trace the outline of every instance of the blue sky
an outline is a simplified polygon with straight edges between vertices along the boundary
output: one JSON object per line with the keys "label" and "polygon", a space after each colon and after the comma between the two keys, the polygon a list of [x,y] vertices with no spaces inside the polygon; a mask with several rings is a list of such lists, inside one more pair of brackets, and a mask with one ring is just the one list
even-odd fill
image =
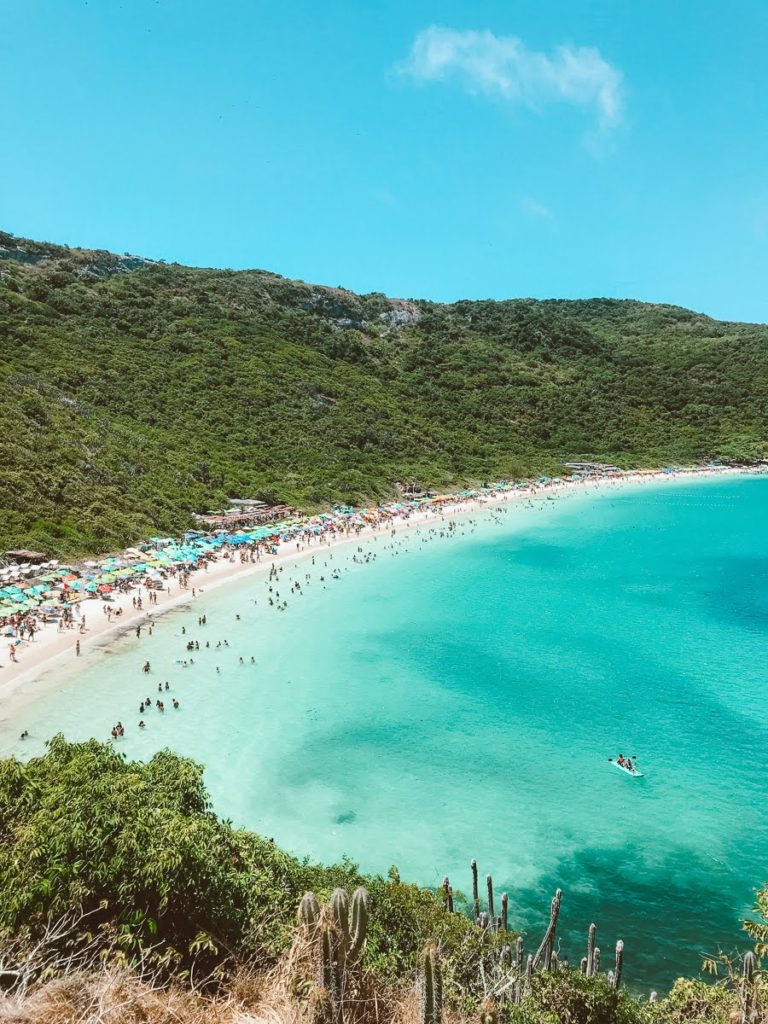
{"label": "blue sky", "polygon": [[474,0],[352,2],[225,0],[0,0],[0,63],[3,85],[0,119],[0,227],[20,235],[210,266],[258,267],[320,283],[431,299],[612,296],[678,303],[725,319],[768,320],[768,5],[762,0],[613,0]]}

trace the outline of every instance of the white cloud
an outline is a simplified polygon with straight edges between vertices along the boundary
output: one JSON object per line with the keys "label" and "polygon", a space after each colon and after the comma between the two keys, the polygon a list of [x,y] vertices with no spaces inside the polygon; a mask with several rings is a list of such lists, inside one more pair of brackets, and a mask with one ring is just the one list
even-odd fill
{"label": "white cloud", "polygon": [[552,102],[565,102],[581,108],[594,109],[601,129],[606,130],[620,125],[623,116],[622,73],[602,57],[596,47],[557,46],[551,56],[528,48],[518,37],[498,36],[488,30],[457,31],[432,25],[418,34],[405,61],[398,66],[398,71],[418,81],[442,81],[454,76],[471,93],[484,93],[537,110]]}
{"label": "white cloud", "polygon": [[547,220],[553,220],[554,216],[553,211],[547,206],[530,196],[524,196],[521,200],[521,206],[524,211],[534,217]]}

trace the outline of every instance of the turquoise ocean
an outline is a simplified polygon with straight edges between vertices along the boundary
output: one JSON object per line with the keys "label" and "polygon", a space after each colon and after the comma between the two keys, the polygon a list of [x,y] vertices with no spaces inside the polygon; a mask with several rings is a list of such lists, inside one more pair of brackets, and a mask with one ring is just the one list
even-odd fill
{"label": "turquoise ocean", "polygon": [[[106,738],[118,718],[127,728],[119,747],[130,757],[146,757],[166,745],[203,763],[217,813],[272,837],[289,851],[327,862],[349,854],[366,871],[384,872],[395,863],[403,878],[436,886],[447,873],[456,890],[469,890],[471,857],[510,895],[510,923],[540,937],[554,888],[563,888],[561,954],[579,962],[590,922],[595,920],[605,961],[619,936],[625,939],[627,981],[636,987],[664,989],[679,973],[696,974],[703,955],[745,944],[739,927],[768,868],[768,478],[733,477],[606,488],[462,515],[449,535],[443,523],[322,550],[284,569],[276,586],[286,611],[270,606],[266,577],[252,574],[198,597],[193,604],[159,617],[152,636],[127,636],[53,671],[0,708],[0,753],[37,754],[51,734]],[[167,713],[148,712],[145,732],[138,731],[139,701],[168,679]],[[618,753],[637,755],[645,777],[633,780],[608,763]],[[181,667],[189,638],[201,642],[192,666]]]}

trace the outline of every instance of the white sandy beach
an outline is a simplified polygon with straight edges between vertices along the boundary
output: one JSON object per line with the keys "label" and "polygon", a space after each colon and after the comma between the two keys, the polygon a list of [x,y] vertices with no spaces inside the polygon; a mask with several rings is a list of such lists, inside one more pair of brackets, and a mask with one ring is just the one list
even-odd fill
{"label": "white sandy beach", "polygon": [[264,555],[260,561],[242,563],[236,553],[231,558],[223,556],[192,574],[189,589],[183,589],[176,580],[169,580],[168,587],[157,594],[158,604],[138,610],[132,606],[131,596],[148,593],[142,588],[135,588],[128,594],[115,593],[111,607],[123,609],[118,619],[109,620],[104,613],[104,602],[99,598],[84,599],[78,606],[86,621],[85,633],[80,634],[77,628],[60,632],[51,624],[38,631],[33,641],[25,640],[17,646],[17,662],[10,661],[6,647],[0,666],[0,706],[23,686],[31,690],[65,661],[77,658],[76,643],[80,641],[81,658],[91,660],[105,646],[121,635],[133,636],[138,625],[148,624],[162,614],[191,602],[207,592],[244,576],[268,572],[271,564],[297,560],[309,556],[321,548],[328,549],[393,530],[412,530],[430,523],[449,521],[493,506],[559,498],[569,493],[599,491],[636,485],[672,483],[681,479],[716,477],[745,473],[745,469],[737,467],[672,473],[640,473],[614,477],[552,482],[546,486],[500,492],[488,496],[428,507],[347,533],[336,533],[316,537],[299,544],[294,541],[281,542],[276,555]]}

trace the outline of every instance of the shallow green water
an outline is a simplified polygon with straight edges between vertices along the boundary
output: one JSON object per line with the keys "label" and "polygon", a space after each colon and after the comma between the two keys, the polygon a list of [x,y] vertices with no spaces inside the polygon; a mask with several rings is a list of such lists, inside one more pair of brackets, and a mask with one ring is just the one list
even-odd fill
{"label": "shallow green water", "polygon": [[[448,873],[455,888],[468,889],[471,856],[510,894],[511,922],[539,936],[554,887],[564,888],[562,954],[578,961],[589,921],[597,921],[605,961],[617,937],[625,938],[628,982],[661,989],[677,973],[698,971],[700,955],[739,942],[739,920],[751,906],[753,888],[767,878],[768,620],[768,479],[692,481],[582,495],[465,519],[451,539],[426,531],[366,543],[376,559],[363,565],[352,562],[355,545],[284,571],[278,588],[289,608],[282,614],[267,606],[265,580],[250,578],[204,596],[193,607],[162,618],[152,637],[116,642],[107,657],[82,661],[76,678],[64,671],[53,692],[3,724],[2,749],[36,750],[51,732],[105,737],[118,718],[129,728],[121,747],[133,757],[167,745],[202,760],[218,812],[269,835],[290,850],[327,861],[347,853],[371,871],[397,864],[403,877],[435,885]],[[136,731],[139,700],[167,677],[183,705],[179,713],[149,713],[146,733]],[[634,781],[607,764],[617,752],[638,755],[646,778]],[[204,647],[187,670],[174,663],[191,636]],[[14,739],[23,725],[34,735],[22,749]],[[154,666],[150,686],[139,668],[148,657]],[[288,596],[294,579],[303,581],[304,597]]]}

